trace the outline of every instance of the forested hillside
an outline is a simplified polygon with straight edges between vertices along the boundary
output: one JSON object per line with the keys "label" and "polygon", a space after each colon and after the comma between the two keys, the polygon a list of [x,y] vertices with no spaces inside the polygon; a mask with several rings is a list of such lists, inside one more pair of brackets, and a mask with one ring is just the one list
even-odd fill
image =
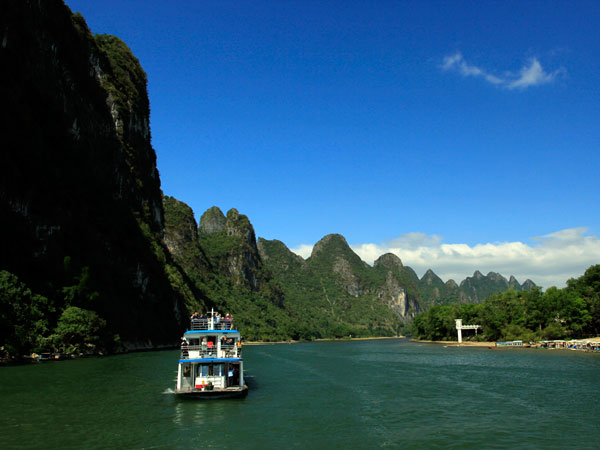
{"label": "forested hillside", "polygon": [[600,264],[590,267],[580,278],[568,280],[566,289],[551,287],[544,292],[539,288],[523,291],[510,290],[492,295],[479,304],[466,304],[456,303],[445,305],[436,305],[416,317],[413,324],[415,337],[432,340],[456,340],[455,319],[462,318],[465,324],[479,324],[483,327],[477,337],[481,340],[497,341],[521,339],[525,341],[570,338],[597,337],[600,333]]}
{"label": "forested hillside", "polygon": [[164,201],[166,223],[165,241],[177,263],[183,268],[200,292],[222,311],[234,314],[239,328],[248,339],[259,340],[308,339],[333,337],[397,335],[407,320],[420,310],[417,290],[409,276],[405,274],[400,259],[392,255],[385,256],[373,267],[366,265],[350,248],[343,237],[338,235],[327,236],[315,246],[313,256],[306,261],[294,254],[280,241],[256,240],[254,229],[246,216],[233,209],[225,216],[219,208],[213,207],[204,212],[197,226],[191,209],[184,203],[167,196]]}

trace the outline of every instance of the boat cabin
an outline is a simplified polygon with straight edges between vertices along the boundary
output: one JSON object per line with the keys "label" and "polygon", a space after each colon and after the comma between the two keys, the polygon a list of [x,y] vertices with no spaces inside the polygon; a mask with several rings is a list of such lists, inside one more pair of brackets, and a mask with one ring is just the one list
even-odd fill
{"label": "boat cabin", "polygon": [[233,320],[224,320],[216,321],[214,317],[193,319],[189,331],[185,332],[182,340],[178,371],[176,393],[232,393],[248,390],[244,383],[241,336],[239,331],[233,329]]}

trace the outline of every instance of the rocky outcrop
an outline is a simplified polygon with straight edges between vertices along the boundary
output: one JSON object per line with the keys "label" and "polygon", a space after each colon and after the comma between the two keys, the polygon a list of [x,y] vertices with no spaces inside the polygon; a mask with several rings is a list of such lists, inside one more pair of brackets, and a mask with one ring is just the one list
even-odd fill
{"label": "rocky outcrop", "polygon": [[526,279],[526,281],[521,285],[522,291],[531,290],[538,286],[531,280],[530,279]]}
{"label": "rocky outcrop", "polygon": [[166,195],[163,200],[165,216],[164,241],[171,254],[178,257],[182,256],[190,244],[197,244],[198,236],[198,230],[194,216],[193,210],[186,204]]}
{"label": "rocky outcrop", "polygon": [[0,213],[3,218],[3,249],[0,253],[0,266],[15,274],[37,292],[53,300],[59,313],[65,305],[62,288],[78,282],[85,270],[88,291],[72,301],[75,305],[94,311],[107,322],[110,331],[120,335],[122,343],[143,342],[144,346],[163,345],[176,342],[185,313],[185,297],[171,283],[164,267],[170,263],[168,253],[162,243],[163,221],[162,200],[155,153],[150,143],[149,112],[145,73],[123,41],[111,36],[93,36],[82,17],[72,13],[62,0],[47,0],[42,2],[9,0],[2,5],[0,28],[2,34],[0,88],[3,101],[1,121],[6,131],[0,157]]}
{"label": "rocky outcrop", "polygon": [[234,208],[230,209],[225,216],[218,207],[212,207],[202,215],[199,227],[199,239],[200,245],[217,271],[228,277],[234,284],[248,287],[255,291],[260,289],[260,281],[259,272],[262,264],[257,246],[254,229],[247,216],[241,214]]}
{"label": "rocky outcrop", "polygon": [[228,211],[225,224],[225,232],[227,236],[236,238],[239,242],[238,244],[230,253],[227,260],[227,268],[230,275],[237,284],[247,284],[253,290],[258,290],[259,286],[258,271],[260,267],[261,263],[256,243],[256,239],[254,230],[246,215],[241,215],[235,208]]}
{"label": "rocky outcrop", "polygon": [[210,234],[222,232],[225,228],[226,222],[226,218],[222,211],[218,207],[214,206],[205,211],[201,218],[198,231],[201,233]]}
{"label": "rocky outcrop", "polygon": [[422,310],[419,299],[417,289],[412,280],[411,274],[406,271],[399,257],[391,253],[387,253],[378,258],[374,263],[374,270],[385,270],[385,282],[378,290],[378,296],[386,302],[401,318],[406,319],[413,317]]}

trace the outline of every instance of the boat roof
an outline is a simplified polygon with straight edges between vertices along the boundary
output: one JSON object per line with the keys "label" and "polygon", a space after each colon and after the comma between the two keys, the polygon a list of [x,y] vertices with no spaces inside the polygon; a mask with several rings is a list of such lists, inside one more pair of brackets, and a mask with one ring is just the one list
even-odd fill
{"label": "boat roof", "polygon": [[185,335],[192,334],[239,334],[241,333],[237,330],[189,330],[184,333]]}
{"label": "boat roof", "polygon": [[202,363],[211,362],[239,362],[243,360],[240,358],[202,358],[200,359],[181,359],[180,358],[179,363],[192,362],[204,362]]}

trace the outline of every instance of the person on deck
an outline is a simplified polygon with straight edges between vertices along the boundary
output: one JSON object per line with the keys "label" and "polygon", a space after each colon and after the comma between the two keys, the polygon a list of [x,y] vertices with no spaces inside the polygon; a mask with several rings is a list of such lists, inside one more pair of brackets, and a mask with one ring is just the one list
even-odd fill
{"label": "person on deck", "polygon": [[186,338],[182,338],[181,345],[182,360],[183,359],[188,359],[189,355],[188,348],[189,344]]}

